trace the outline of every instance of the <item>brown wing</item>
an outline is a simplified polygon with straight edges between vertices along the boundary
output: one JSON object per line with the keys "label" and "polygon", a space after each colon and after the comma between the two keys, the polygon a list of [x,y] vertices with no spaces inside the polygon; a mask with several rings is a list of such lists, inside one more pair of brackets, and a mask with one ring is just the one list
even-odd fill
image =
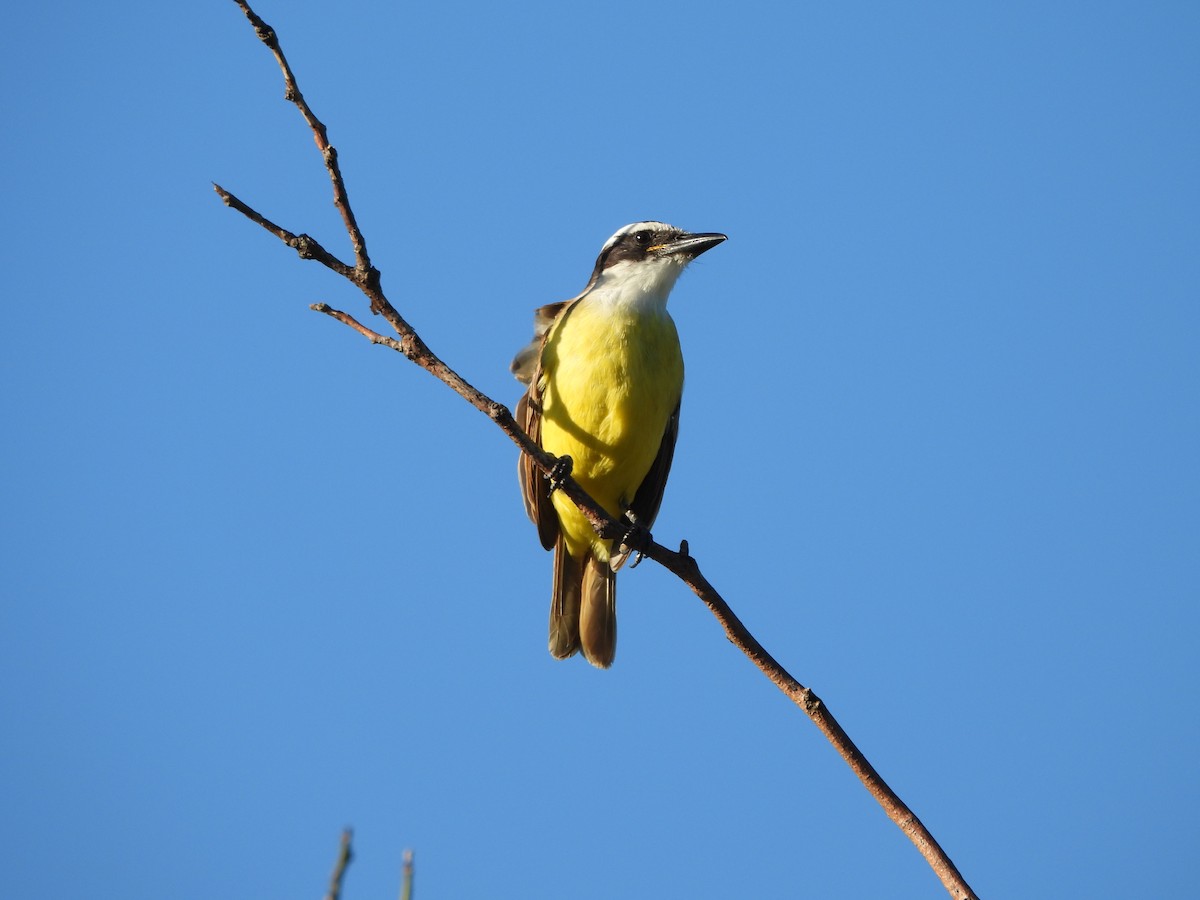
{"label": "brown wing", "polygon": [[[550,499],[549,483],[527,454],[521,453],[518,462],[518,475],[526,513],[537,527],[541,544],[547,550],[553,549],[559,530],[558,518]],[[517,405],[515,417],[534,443],[541,447],[541,412],[540,393],[536,377]]]}
{"label": "brown wing", "polygon": [[[648,531],[652,526],[660,507],[673,458],[678,431],[680,404],[678,404],[668,421],[658,453],[629,506],[629,511],[634,514],[639,524]],[[612,572],[620,570],[628,560],[631,551],[619,551],[619,542],[615,541],[609,563]]]}
{"label": "brown wing", "polygon": [[[529,387],[515,410],[515,417],[534,443],[541,447],[541,352],[547,334],[557,318],[572,301],[563,301],[538,308],[535,312],[533,341],[517,354],[510,367],[515,376]],[[526,513],[537,527],[541,544],[547,550],[553,549],[559,532],[558,518],[550,499],[549,483],[527,455],[522,453],[518,461],[518,475]]]}
{"label": "brown wing", "polygon": [[667,424],[658,453],[650,469],[638,489],[629,509],[637,516],[640,523],[648,529],[652,526],[660,507],[673,458],[678,432],[680,407],[678,403]]}
{"label": "brown wing", "polygon": [[534,383],[534,377],[540,366],[540,358],[546,335],[565,307],[573,301],[561,301],[543,306],[535,310],[534,319],[534,336],[529,344],[519,351],[510,365],[510,369],[516,378],[523,383],[530,385]]}

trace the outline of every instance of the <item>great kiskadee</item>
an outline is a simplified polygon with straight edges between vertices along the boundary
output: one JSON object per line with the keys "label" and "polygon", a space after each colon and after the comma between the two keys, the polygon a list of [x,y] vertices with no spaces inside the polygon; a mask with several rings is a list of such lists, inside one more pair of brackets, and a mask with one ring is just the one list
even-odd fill
{"label": "great kiskadee", "polygon": [[[660,222],[633,223],[619,230],[604,244],[585,289],[575,298],[541,307],[535,313],[535,339],[514,358],[511,371],[529,388],[518,404],[516,416],[534,442],[553,455],[570,458],[574,480],[614,518],[630,516],[647,530],[653,523],[661,502],[675,447],[684,373],[678,333],[666,309],[669,294],[686,264],[727,238],[717,233],[692,234]],[[568,497],[557,491],[524,454],[518,469],[526,511],[537,527],[543,548],[554,550],[553,588],[549,627],[549,652],[564,659],[581,650],[588,662],[605,669],[613,663],[616,643],[615,573],[626,557],[615,552],[611,541],[602,540]]]}

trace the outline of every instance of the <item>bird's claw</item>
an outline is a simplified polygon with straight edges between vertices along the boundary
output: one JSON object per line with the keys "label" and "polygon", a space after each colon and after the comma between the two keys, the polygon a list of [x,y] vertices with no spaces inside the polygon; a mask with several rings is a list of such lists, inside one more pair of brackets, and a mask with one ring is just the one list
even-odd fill
{"label": "bird's claw", "polygon": [[573,467],[573,462],[570,456],[566,455],[562,455],[557,458],[549,472],[544,477],[549,481],[549,492],[552,493],[556,490],[562,487],[563,482],[571,475]]}
{"label": "bird's claw", "polygon": [[637,515],[628,509],[624,517],[629,526],[624,533],[618,543],[618,552],[614,558],[615,565],[614,571],[625,563],[631,554],[635,557],[629,568],[636,568],[644,557],[646,550],[652,542],[652,536],[648,529],[642,525]]}

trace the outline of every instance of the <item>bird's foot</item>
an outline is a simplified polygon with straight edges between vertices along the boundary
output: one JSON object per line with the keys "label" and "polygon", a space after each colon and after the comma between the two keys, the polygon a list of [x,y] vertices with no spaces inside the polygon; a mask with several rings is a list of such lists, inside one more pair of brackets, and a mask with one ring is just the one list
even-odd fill
{"label": "bird's foot", "polygon": [[564,455],[558,457],[549,472],[544,477],[549,481],[549,492],[552,493],[561,487],[566,478],[571,475],[573,467],[573,462],[570,456]]}
{"label": "bird's foot", "polygon": [[635,557],[630,567],[635,569],[644,557],[644,551],[649,547],[653,540],[650,532],[640,521],[639,517],[632,510],[627,510],[624,517],[629,525],[617,545],[617,552],[610,557],[610,567],[614,572],[623,566],[631,554]]}

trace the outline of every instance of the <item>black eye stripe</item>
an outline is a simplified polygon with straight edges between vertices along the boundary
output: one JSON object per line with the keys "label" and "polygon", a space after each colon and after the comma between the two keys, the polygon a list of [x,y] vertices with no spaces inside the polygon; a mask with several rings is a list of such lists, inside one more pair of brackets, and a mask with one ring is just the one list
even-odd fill
{"label": "black eye stripe", "polygon": [[593,271],[593,281],[604,270],[621,262],[636,262],[647,258],[649,249],[654,246],[670,242],[683,233],[681,230],[667,226],[645,228],[624,233],[603,250]]}

